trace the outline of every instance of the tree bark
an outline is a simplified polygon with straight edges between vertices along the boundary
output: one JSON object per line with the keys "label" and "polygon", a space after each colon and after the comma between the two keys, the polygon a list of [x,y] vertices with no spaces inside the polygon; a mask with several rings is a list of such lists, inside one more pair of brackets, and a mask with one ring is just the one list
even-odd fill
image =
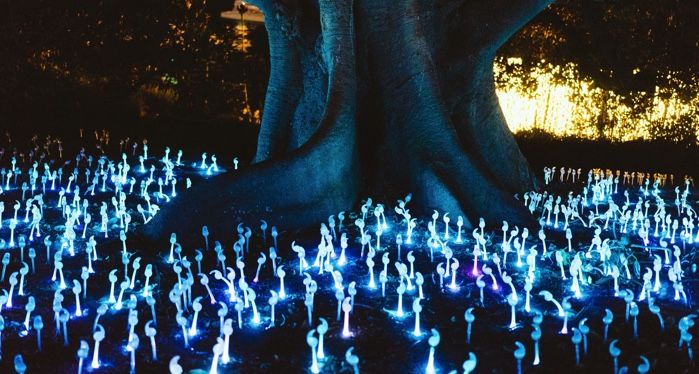
{"label": "tree bark", "polygon": [[302,74],[299,47],[298,49],[294,40],[300,37],[299,32],[298,10],[286,7],[281,4],[277,6],[268,2],[262,9],[266,14],[275,14],[266,20],[269,39],[270,63],[276,68],[271,70],[267,89],[265,113],[260,131],[256,158],[258,162],[273,158],[281,157],[285,153],[290,135],[290,124],[301,94]]}
{"label": "tree bark", "polygon": [[492,67],[496,50],[513,34],[553,0],[256,0],[265,15],[270,45],[271,72],[255,164],[239,174],[217,177],[198,186],[164,208],[145,230],[152,239],[174,232],[194,231],[205,224],[224,233],[244,218],[267,218],[278,224],[299,227],[318,222],[342,210],[350,209],[362,193],[392,200],[414,192],[413,209],[424,213],[436,208],[472,221],[479,218],[524,223],[531,218],[512,196],[534,187],[535,180],[505,121],[496,96]]}

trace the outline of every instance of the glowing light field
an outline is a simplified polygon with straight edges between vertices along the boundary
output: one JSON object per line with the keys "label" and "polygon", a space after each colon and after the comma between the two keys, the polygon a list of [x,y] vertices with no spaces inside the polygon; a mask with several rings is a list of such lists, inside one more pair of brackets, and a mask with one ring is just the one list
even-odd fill
{"label": "glowing light field", "polygon": [[[239,162],[166,149],[148,149],[142,142],[100,155],[93,141],[78,145],[84,149],[71,154],[58,140],[35,141],[24,150],[1,155],[2,175],[0,246],[2,253],[0,329],[2,346],[1,372],[190,372],[376,372],[387,369],[402,372],[513,372],[530,371],[679,372],[696,370],[695,356],[698,223],[693,180],[682,176],[625,171],[548,168],[541,172],[543,192],[517,196],[538,224],[522,228],[507,223],[508,216],[497,222],[473,222],[441,212],[419,218],[411,214],[411,196],[395,201],[366,200],[357,212],[338,212],[309,231],[290,231],[266,221],[230,222],[230,232],[221,238],[210,235],[206,227],[191,227],[189,233],[173,233],[169,240],[149,244],[136,233],[164,204],[187,193],[188,186],[212,175],[238,172]],[[184,234],[198,238],[192,245],[177,241]],[[42,149],[47,157],[41,160],[33,150]],[[101,150],[113,149],[100,137]]]}

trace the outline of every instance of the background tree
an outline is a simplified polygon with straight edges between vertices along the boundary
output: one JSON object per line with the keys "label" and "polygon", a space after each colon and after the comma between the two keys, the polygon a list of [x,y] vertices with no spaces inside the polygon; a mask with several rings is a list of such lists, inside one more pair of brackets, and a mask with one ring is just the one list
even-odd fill
{"label": "background tree", "polygon": [[[501,55],[524,57],[524,64],[536,64],[542,59],[558,65],[573,62],[578,64],[582,73],[593,79],[603,87],[621,92],[642,91],[652,93],[656,86],[662,86],[668,83],[667,75],[671,74],[680,81],[689,82],[696,78],[699,67],[699,30],[696,26],[696,21],[699,16],[699,7],[695,2],[683,0],[651,1],[596,1],[560,0],[545,10],[501,48]],[[694,96],[698,92],[685,90],[698,88],[687,85],[676,85],[676,89],[685,95]]]}
{"label": "background tree", "polygon": [[[170,0],[108,0],[86,1],[58,0],[3,1],[3,10],[0,14],[0,111],[0,117],[7,126],[18,123],[35,130],[43,126],[54,129],[56,121],[63,128],[78,128],[73,123],[88,117],[99,123],[111,118],[119,118],[118,125],[136,122],[136,115],[153,117],[161,115],[200,119],[240,112],[247,105],[241,87],[246,76],[244,72],[254,66],[257,71],[265,69],[265,43],[253,42],[253,53],[245,54],[232,48],[237,39],[235,24],[212,15],[211,5],[205,0],[174,1]],[[250,94],[253,106],[260,107],[265,88],[261,84],[252,86]]]}
{"label": "background tree", "polygon": [[[580,75],[577,80],[592,79],[597,87],[612,92],[632,111],[631,116],[641,120],[660,99],[666,108],[676,99],[686,103],[695,102],[699,94],[699,29],[695,26],[699,15],[699,3],[692,1],[681,0],[655,1],[596,1],[560,0],[539,15],[501,48],[499,54],[504,57],[522,57],[522,65],[509,68],[502,78],[525,74],[542,65],[542,61],[558,66],[574,63]],[[691,111],[677,119],[662,115],[650,125],[650,139],[669,140],[694,145],[697,140],[699,111]],[[602,111],[596,125],[602,135],[607,126],[617,126],[622,132],[627,123],[616,123]],[[532,88],[532,81],[524,85]],[[562,82],[568,77],[560,76]]]}

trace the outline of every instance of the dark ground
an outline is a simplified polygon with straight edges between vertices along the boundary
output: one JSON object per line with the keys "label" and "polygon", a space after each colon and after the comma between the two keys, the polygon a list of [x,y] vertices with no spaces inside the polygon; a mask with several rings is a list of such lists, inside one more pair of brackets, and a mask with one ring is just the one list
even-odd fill
{"label": "dark ground", "polygon": [[[571,301],[573,305],[569,328],[577,325],[581,318],[588,317],[590,351],[580,367],[574,367],[574,352],[569,335],[556,334],[561,324],[552,305],[532,296],[532,305],[545,313],[541,346],[541,367],[531,367],[530,316],[518,310],[518,327],[512,332],[508,330],[509,309],[503,299],[506,293],[486,289],[485,307],[478,306],[478,290],[470,273],[471,263],[462,263],[459,272],[460,292],[439,291],[433,265],[424,251],[417,253],[416,269],[426,275],[424,309],[421,317],[423,336],[416,339],[410,334],[414,321],[409,313],[401,322],[386,312],[396,307],[395,279],[390,277],[385,300],[380,297],[380,289],[370,292],[364,287],[367,280],[366,265],[351,261],[342,273],[346,283],[355,279],[358,285],[357,306],[350,320],[354,338],[348,340],[340,337],[340,325],[333,320],[336,305],[328,276],[315,278],[321,285],[313,316],[324,315],[332,325],[326,337],[327,358],[323,370],[327,372],[350,372],[343,359],[344,351],[352,345],[359,356],[361,371],[372,373],[389,370],[407,373],[422,372],[428,355],[427,328],[437,327],[443,337],[435,357],[441,372],[460,367],[468,352],[476,352],[479,364],[476,372],[511,372],[516,369],[512,354],[515,340],[522,341],[527,347],[524,369],[530,372],[609,372],[612,360],[601,336],[603,308],[609,308],[616,314],[609,336],[620,339],[622,351],[620,365],[635,369],[640,354],[646,355],[657,372],[694,372],[685,352],[677,350],[677,320],[691,311],[679,303],[661,302],[666,331],[660,332],[656,317],[650,314],[644,304],[640,304],[639,327],[640,340],[633,339],[631,325],[623,322],[624,302],[610,296],[610,282],[602,281],[584,291],[595,296]],[[288,248],[293,239],[307,248],[310,257],[315,255],[314,246],[317,242],[317,226],[300,232],[287,232],[280,228],[280,256],[285,257],[289,298],[276,306],[279,327],[264,331],[264,325],[234,329],[231,350],[235,363],[219,370],[235,372],[301,372],[308,367],[311,357],[304,338],[309,329],[300,291],[303,287],[296,266],[298,261]],[[30,278],[27,287],[37,299],[37,312],[44,316],[43,353],[36,353],[35,333],[22,334],[23,298],[16,297],[15,308],[2,310],[7,324],[3,336],[3,359],[0,365],[0,372],[12,372],[10,357],[21,352],[32,371],[65,373],[76,371],[76,351],[79,339],[87,339],[92,347],[94,343],[89,337],[95,309],[100,298],[108,292],[107,270],[120,267],[120,243],[113,239],[97,246],[102,260],[95,265],[99,271],[89,279],[88,292],[92,297],[82,304],[88,316],[69,322],[70,345],[63,348],[62,337],[55,337],[51,311],[47,309],[54,284],[47,279]],[[151,362],[148,342],[143,333],[143,325],[151,318],[149,309],[141,301],[137,332],[141,338],[137,371],[162,372],[167,371],[167,362],[175,353],[182,356],[180,363],[187,370],[197,367],[207,369],[210,364],[210,350],[216,336],[202,334],[193,340],[193,350],[183,350],[181,331],[173,322],[174,307],[167,298],[167,292],[176,279],[164,260],[169,243],[147,243],[133,239],[128,248],[143,257],[142,266],[152,262],[158,270],[152,282],[157,282],[158,346],[159,362]],[[128,353],[123,349],[127,336],[126,311],[109,313],[101,319],[109,331],[101,346],[102,372],[128,372]],[[578,154],[564,144],[556,148],[545,142],[538,154],[543,165],[565,165]],[[160,144],[183,144],[185,155],[196,156],[176,131],[153,132],[147,134],[154,157],[162,153]],[[266,303],[269,289],[278,287],[278,282],[271,278],[269,260],[262,271],[261,282],[256,287],[258,306],[264,323],[269,312]],[[535,290],[548,289],[558,296],[568,287],[559,281],[555,264],[542,268]],[[246,275],[251,278],[259,251],[265,248],[256,225],[251,222],[254,233],[250,253],[246,258]],[[216,309],[205,302],[199,325],[200,331],[218,331]],[[476,306],[471,345],[465,344],[465,325],[462,312],[469,306]],[[685,277],[685,288],[692,304],[696,293],[696,273]],[[208,129],[197,146],[204,148],[224,137]],[[351,259],[357,257],[356,228],[348,227],[350,246],[348,253]],[[44,263],[44,252],[38,249],[37,273],[48,274],[52,269]],[[65,257],[66,269],[78,269],[84,260],[80,254],[74,258]],[[455,255],[464,261],[470,257],[470,244],[455,248]],[[221,283],[211,279],[212,290],[220,300],[223,296]],[[72,311],[74,300],[71,292],[66,289],[64,306]],[[80,141],[66,139],[66,153],[70,155]],[[581,187],[564,184],[552,186],[558,193]],[[640,285],[635,281],[621,282],[622,288],[638,289]],[[220,241],[227,250],[232,244],[230,238],[209,238]],[[424,240],[426,218],[419,225],[420,240]],[[642,268],[649,265],[647,257],[639,253]],[[112,143],[107,154],[117,154],[117,143]],[[551,233],[550,244],[560,243],[561,238]],[[404,308],[409,311],[412,298],[407,293]],[[205,268],[214,264],[208,253],[204,261]],[[67,272],[66,280],[76,279],[78,272]],[[193,247],[186,247],[182,255],[193,256]],[[620,165],[598,159],[598,166]],[[196,295],[206,295],[203,287],[196,285]],[[615,162],[631,162],[636,158],[621,157]],[[46,220],[61,222],[56,212]],[[515,282],[521,293],[521,277],[515,276]],[[553,154],[571,157],[567,159],[545,157]],[[135,289],[142,286],[142,269]],[[237,319],[230,304],[229,318]],[[586,148],[579,143],[577,152],[586,152]],[[16,197],[5,195],[6,205]],[[497,234],[498,229],[489,225],[487,230]],[[382,266],[377,256],[376,274]],[[250,317],[249,310],[243,313],[247,322]],[[57,226],[51,235],[61,234]],[[9,269],[15,272],[17,264],[13,263]],[[355,215],[345,221],[353,223]],[[44,234],[53,229],[44,227]],[[49,202],[56,199],[49,194]]]}

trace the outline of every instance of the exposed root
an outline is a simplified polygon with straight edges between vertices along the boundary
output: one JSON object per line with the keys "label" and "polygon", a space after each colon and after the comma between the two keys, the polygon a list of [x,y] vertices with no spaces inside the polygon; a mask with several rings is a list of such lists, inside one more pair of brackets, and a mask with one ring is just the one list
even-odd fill
{"label": "exposed root", "polygon": [[508,127],[498,102],[491,74],[486,74],[492,79],[485,79],[479,83],[479,87],[466,89],[466,95],[461,97],[454,106],[451,117],[460,140],[464,147],[469,150],[475,161],[483,167],[488,168],[496,183],[507,191],[514,193],[533,189],[537,186],[537,182],[529,167],[527,160],[521,152],[513,136]]}
{"label": "exposed root", "polygon": [[[380,89],[382,93],[388,130],[388,138],[400,145],[402,153],[390,162],[405,169],[407,174],[414,177],[409,181],[411,190],[425,197],[421,207],[423,212],[433,209],[448,209],[453,214],[462,214],[472,222],[477,222],[480,217],[496,221],[506,216],[519,223],[527,222],[527,215],[523,208],[519,209],[512,195],[498,181],[492,171],[511,160],[504,158],[494,163],[481,163],[476,156],[480,149],[488,150],[487,145],[462,144],[445,107],[435,63],[428,51],[428,33],[420,19],[422,11],[415,2],[406,2],[404,7],[395,7],[390,10],[396,15],[386,17],[386,26],[396,33],[398,37],[385,41],[382,35],[374,41],[376,60],[386,65],[376,67],[380,71],[392,72],[381,77]],[[410,155],[406,161],[403,155]],[[412,103],[408,108],[404,103]]]}
{"label": "exposed root", "polygon": [[265,101],[265,108],[259,133],[255,161],[259,162],[283,156],[289,139],[292,118],[301,95],[302,79],[301,65],[298,38],[299,38],[298,9],[283,6],[279,3],[274,3],[270,1],[259,1],[258,4],[265,13],[272,16],[268,18],[265,24],[269,37],[270,58],[271,70]]}
{"label": "exposed root", "polygon": [[353,55],[353,42],[351,1],[320,1],[321,11],[328,18],[332,17],[333,22],[323,22],[324,47],[327,51],[329,71],[328,96],[323,117],[316,133],[304,146],[278,160],[259,163],[237,174],[217,177],[196,186],[164,208],[144,230],[143,234],[152,240],[188,228],[208,225],[210,232],[224,236],[241,219],[253,217],[262,218],[274,215],[275,222],[292,227],[300,227],[325,218],[327,213],[347,209],[356,201],[358,188],[358,169],[356,164],[355,135],[356,82]]}

